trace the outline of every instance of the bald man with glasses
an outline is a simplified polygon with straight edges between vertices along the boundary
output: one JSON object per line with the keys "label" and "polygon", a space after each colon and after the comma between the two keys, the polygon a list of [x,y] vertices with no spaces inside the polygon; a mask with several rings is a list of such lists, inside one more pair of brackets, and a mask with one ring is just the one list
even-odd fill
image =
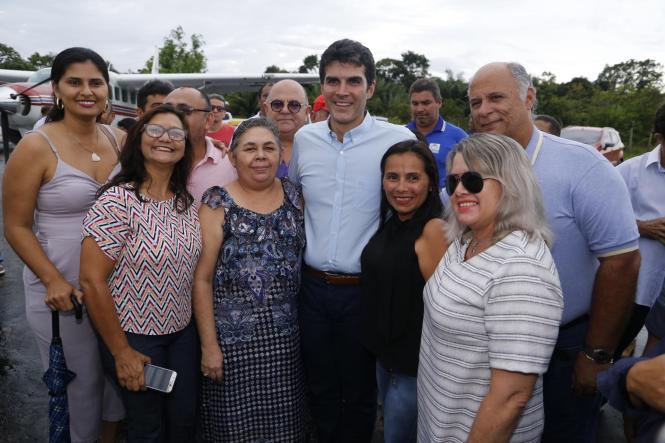
{"label": "bald man with glasses", "polygon": [[310,109],[306,92],[302,85],[293,80],[281,80],[273,86],[265,102],[264,108],[266,113],[266,117],[274,121],[278,127],[280,132],[280,140],[282,148],[282,159],[276,176],[280,178],[288,175],[288,167],[291,157],[292,149],[295,133],[308,122],[308,117]]}
{"label": "bald man with glasses", "polygon": [[188,189],[198,204],[204,192],[212,186],[223,186],[237,178],[237,173],[222,149],[216,148],[211,139],[206,136],[214,122],[210,100],[204,92],[190,87],[182,87],[174,90],[166,98],[165,103],[169,103],[185,114],[188,127],[188,137],[192,145],[193,154],[192,169],[188,185]]}

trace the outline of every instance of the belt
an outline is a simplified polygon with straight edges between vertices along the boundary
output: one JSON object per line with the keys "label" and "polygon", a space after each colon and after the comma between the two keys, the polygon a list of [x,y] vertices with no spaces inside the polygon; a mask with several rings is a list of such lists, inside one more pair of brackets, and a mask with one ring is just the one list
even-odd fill
{"label": "belt", "polygon": [[331,285],[356,285],[360,284],[361,280],[360,274],[353,274],[335,273],[323,271],[314,268],[308,265],[304,264],[304,269],[306,273],[322,280]]}
{"label": "belt", "polygon": [[[564,361],[572,361],[576,359],[579,350],[571,350],[563,349],[555,347],[551,358]],[[571,328],[579,325],[585,322],[589,321],[589,314],[584,314],[576,318],[563,325],[559,327],[560,332],[565,331]]]}

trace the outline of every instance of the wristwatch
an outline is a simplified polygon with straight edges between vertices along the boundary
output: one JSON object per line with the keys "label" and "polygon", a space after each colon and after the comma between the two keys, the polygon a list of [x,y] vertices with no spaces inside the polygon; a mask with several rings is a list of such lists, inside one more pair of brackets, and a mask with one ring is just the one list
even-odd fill
{"label": "wristwatch", "polygon": [[609,350],[601,348],[593,348],[587,345],[585,345],[583,350],[583,354],[589,359],[593,361],[598,364],[604,365],[605,364],[609,364],[613,362],[613,352]]}

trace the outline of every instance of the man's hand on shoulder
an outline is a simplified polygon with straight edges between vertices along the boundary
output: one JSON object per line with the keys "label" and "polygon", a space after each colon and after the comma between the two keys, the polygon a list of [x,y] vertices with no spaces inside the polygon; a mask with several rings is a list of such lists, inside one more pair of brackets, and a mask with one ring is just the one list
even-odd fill
{"label": "man's hand on shoulder", "polygon": [[222,141],[209,137],[210,140],[215,148],[219,149],[222,153],[222,157],[226,156],[229,152],[229,147]]}
{"label": "man's hand on shoulder", "polygon": [[653,239],[658,241],[665,245],[665,217],[661,217],[656,219],[648,220],[637,220],[638,229],[641,236]]}

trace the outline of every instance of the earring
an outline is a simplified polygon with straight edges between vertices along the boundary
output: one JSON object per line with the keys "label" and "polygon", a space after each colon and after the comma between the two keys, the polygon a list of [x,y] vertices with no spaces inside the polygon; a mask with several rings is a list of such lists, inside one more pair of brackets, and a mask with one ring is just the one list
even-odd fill
{"label": "earring", "polygon": [[58,109],[63,109],[64,107],[64,105],[62,101],[63,100],[58,97],[56,97],[55,104]]}

